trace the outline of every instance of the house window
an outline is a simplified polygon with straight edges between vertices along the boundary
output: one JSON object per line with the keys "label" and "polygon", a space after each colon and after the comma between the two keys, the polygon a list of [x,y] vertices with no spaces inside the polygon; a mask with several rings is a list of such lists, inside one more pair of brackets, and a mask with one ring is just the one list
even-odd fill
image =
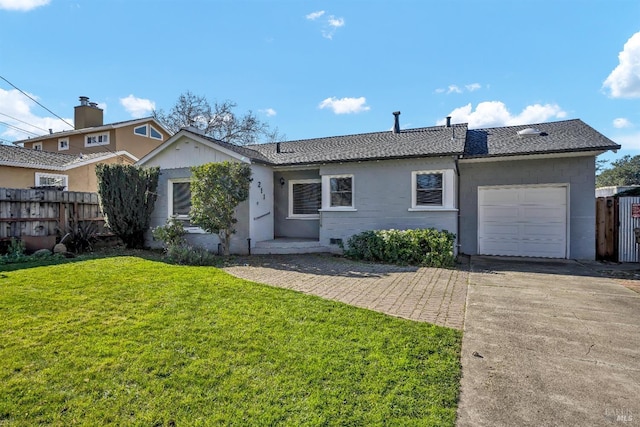
{"label": "house window", "polygon": [[85,147],[105,145],[109,145],[109,134],[107,133],[100,133],[102,134],[97,134],[87,135],[85,138]]}
{"label": "house window", "polygon": [[337,175],[331,176],[327,175],[322,177],[323,187],[323,210],[354,210],[354,179],[353,175]]}
{"label": "house window", "polygon": [[168,185],[168,216],[173,217],[184,222],[185,231],[192,233],[203,233],[202,229],[190,223],[191,195],[191,186],[190,179],[186,178],[187,179],[179,179],[169,180]]}
{"label": "house window", "polygon": [[416,171],[412,172],[411,183],[412,187],[412,205],[410,210],[414,210],[455,209],[454,199],[455,183],[455,175],[453,170],[435,170],[433,171]]}
{"label": "house window", "polygon": [[58,149],[59,151],[68,150],[69,148],[69,139],[67,138],[60,138],[58,141]]}
{"label": "house window", "polygon": [[35,175],[35,187],[54,187],[58,189],[67,190],[68,188],[68,175],[41,173],[36,172]]}
{"label": "house window", "polygon": [[415,173],[415,206],[442,206],[443,202],[443,173]]}
{"label": "house window", "polygon": [[152,139],[163,140],[163,137],[161,133],[151,125],[150,126],[150,136]]}
{"label": "house window", "polygon": [[41,142],[36,142],[38,143],[33,143],[32,148],[37,151],[42,151],[43,149],[43,143]]}
{"label": "house window", "polygon": [[321,207],[322,202],[321,195],[321,181],[317,179],[308,179],[304,180],[289,180],[289,217],[301,219],[316,219],[320,217],[318,212]]}
{"label": "house window", "polygon": [[142,136],[148,136],[148,130],[147,125],[143,125],[134,128],[134,134]]}

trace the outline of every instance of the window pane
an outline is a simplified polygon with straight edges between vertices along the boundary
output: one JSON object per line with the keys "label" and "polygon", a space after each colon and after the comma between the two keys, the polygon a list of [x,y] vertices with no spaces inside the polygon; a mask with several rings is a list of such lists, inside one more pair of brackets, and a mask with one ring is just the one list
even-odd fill
{"label": "window pane", "polygon": [[292,184],[293,200],[292,213],[295,215],[316,215],[321,207],[321,183],[298,183],[296,184]]}
{"label": "window pane", "polygon": [[330,207],[349,207],[353,206],[352,201],[352,177],[345,177],[341,178],[330,178]]}
{"label": "window pane", "polygon": [[162,134],[154,128],[151,125],[150,130],[150,134],[152,138],[162,140]]}
{"label": "window pane", "polygon": [[420,174],[416,175],[416,206],[442,206],[443,200],[443,190],[442,192],[443,176],[441,173],[435,173],[431,174]]}
{"label": "window pane", "polygon": [[134,128],[134,133],[139,135],[146,136],[147,134],[147,126],[145,125],[143,126],[141,126]]}
{"label": "window pane", "polygon": [[189,215],[191,204],[191,199],[190,182],[181,182],[179,183],[173,183],[173,215]]}
{"label": "window pane", "polygon": [[442,189],[442,174],[438,173],[439,174],[421,174],[416,176],[417,189]]}

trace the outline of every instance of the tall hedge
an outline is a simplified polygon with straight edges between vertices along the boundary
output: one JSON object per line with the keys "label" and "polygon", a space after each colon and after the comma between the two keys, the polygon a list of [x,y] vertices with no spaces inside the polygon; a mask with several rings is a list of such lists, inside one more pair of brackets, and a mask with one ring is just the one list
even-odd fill
{"label": "tall hedge", "polygon": [[159,178],[159,168],[140,168],[132,165],[114,164],[98,164],[96,168],[98,183],[98,190],[101,208],[106,220],[106,224],[112,232],[119,236],[128,248],[142,248],[144,244],[144,234],[150,225],[150,218],[157,196],[156,192]]}

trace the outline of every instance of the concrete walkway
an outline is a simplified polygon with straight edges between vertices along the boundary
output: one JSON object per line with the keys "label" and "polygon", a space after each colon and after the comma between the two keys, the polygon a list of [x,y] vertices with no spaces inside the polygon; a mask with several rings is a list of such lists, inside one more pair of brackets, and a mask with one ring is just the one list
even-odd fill
{"label": "concrete walkway", "polygon": [[257,282],[294,290],[407,319],[427,322],[458,329],[463,329],[468,275],[467,267],[456,270],[408,267],[353,262],[342,258],[325,254],[309,255],[284,255],[254,256],[241,259],[236,265],[225,267],[224,270],[237,277]]}
{"label": "concrete walkway", "polygon": [[631,281],[603,277],[603,265],[596,263],[583,264],[573,261],[520,261],[474,257],[471,261],[471,272],[462,353],[463,374],[457,426],[587,426],[640,425],[640,295],[625,287]]}

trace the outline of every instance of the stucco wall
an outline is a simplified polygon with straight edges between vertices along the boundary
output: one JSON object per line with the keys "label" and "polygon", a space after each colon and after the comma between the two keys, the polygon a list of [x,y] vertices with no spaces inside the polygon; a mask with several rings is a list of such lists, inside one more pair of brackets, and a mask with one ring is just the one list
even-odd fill
{"label": "stucco wall", "polygon": [[460,208],[461,218],[460,222],[461,252],[472,255],[477,254],[478,204],[478,186],[505,185],[546,184],[569,183],[569,259],[595,259],[595,157],[591,156],[573,157],[553,158],[530,160],[516,160],[470,163],[460,162]]}
{"label": "stucco wall", "polygon": [[330,239],[342,239],[345,244],[349,237],[362,231],[382,229],[397,229],[432,228],[449,231],[457,234],[457,211],[453,209],[442,211],[410,211],[412,204],[412,171],[418,171],[455,169],[453,158],[435,158],[355,163],[333,164],[321,166],[320,175],[353,174],[354,196],[354,212],[323,211],[321,215],[320,240],[321,244],[330,245]]}
{"label": "stucco wall", "polygon": [[270,167],[254,164],[252,167],[252,180],[250,188],[249,205],[249,218],[250,222],[249,227],[253,247],[257,241],[272,240],[274,237],[274,197],[273,172]]}

